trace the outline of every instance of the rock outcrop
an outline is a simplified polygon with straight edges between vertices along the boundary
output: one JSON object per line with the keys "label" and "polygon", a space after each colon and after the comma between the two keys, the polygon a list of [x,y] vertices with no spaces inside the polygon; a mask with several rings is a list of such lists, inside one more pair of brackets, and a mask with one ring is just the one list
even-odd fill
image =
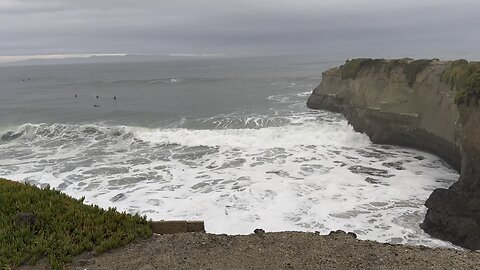
{"label": "rock outcrop", "polygon": [[480,249],[480,108],[474,102],[459,104],[454,86],[445,81],[442,76],[451,66],[453,62],[433,60],[387,60],[355,59],[340,67],[328,70],[323,73],[321,84],[316,88],[308,99],[307,106],[313,109],[322,109],[343,113],[355,130],[366,133],[374,143],[393,144],[417,148],[436,154],[461,173],[460,179],[448,189],[435,189],[425,204],[428,209],[422,228],[431,235],[470,249]]}

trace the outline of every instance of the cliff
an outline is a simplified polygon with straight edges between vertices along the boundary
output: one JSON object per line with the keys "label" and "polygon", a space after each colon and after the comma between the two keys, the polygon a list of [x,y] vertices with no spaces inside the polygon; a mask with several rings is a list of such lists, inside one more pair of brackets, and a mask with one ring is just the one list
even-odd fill
{"label": "cliff", "polygon": [[343,113],[355,130],[367,134],[374,143],[391,144],[417,148],[436,154],[461,173],[460,179],[448,189],[436,189],[425,203],[428,209],[422,228],[431,235],[470,249],[480,249],[480,110],[478,106],[478,99],[480,71],[478,63],[469,63],[464,60],[456,61],[420,60],[402,59],[396,60],[368,59],[354,59],[339,67],[328,70],[323,73],[321,84],[316,88],[308,99],[307,106],[313,109],[323,109]]}

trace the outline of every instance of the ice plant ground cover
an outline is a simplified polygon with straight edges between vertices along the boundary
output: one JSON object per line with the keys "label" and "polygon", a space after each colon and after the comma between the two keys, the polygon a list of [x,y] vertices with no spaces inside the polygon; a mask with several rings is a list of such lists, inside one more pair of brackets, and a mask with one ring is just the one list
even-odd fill
{"label": "ice plant ground cover", "polygon": [[26,263],[34,263],[42,257],[47,256],[52,268],[60,268],[74,256],[84,251],[94,250],[98,254],[114,248],[128,244],[137,237],[149,237],[152,233],[149,222],[145,217],[117,212],[115,208],[103,209],[97,206],[83,204],[83,199],[74,199],[56,190],[48,188],[41,189],[31,185],[15,182],[0,178],[0,266],[6,268],[13,267]]}

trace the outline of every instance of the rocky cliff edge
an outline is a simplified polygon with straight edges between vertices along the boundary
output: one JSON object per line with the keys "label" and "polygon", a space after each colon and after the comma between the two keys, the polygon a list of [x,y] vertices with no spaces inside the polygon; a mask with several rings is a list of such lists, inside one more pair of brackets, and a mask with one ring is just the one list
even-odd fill
{"label": "rocky cliff edge", "polygon": [[436,154],[461,173],[460,179],[448,189],[436,189],[425,203],[428,209],[422,228],[431,235],[470,249],[480,249],[480,108],[478,104],[480,88],[480,64],[463,60],[451,61],[401,59],[394,60],[372,59],[353,59],[339,67],[328,70],[323,73],[321,84],[316,88],[308,99],[307,106],[312,109],[321,109],[343,113],[355,130],[368,134],[373,143],[390,144],[417,148]]}

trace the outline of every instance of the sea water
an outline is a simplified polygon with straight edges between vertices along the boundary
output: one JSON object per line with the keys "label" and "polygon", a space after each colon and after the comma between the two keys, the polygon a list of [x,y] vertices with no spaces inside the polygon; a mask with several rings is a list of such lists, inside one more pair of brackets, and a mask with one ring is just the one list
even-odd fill
{"label": "sea water", "polygon": [[436,156],[409,148],[373,144],[366,135],[354,131],[342,115],[324,111],[309,110],[305,104],[310,92],[321,82],[321,72],[343,62],[339,60],[326,61],[314,56],[272,57],[165,61],[152,63],[90,64],[13,67],[0,67],[0,177],[58,189],[76,198],[85,197],[85,203],[141,214],[154,220],[171,219],[204,220],[208,233],[248,234],[258,227],[268,231],[318,231],[323,234],[339,229],[355,232],[359,238],[384,242],[452,247],[450,243],[431,238],[419,228],[426,212],[424,202],[435,188],[448,188],[459,177],[457,173]]}

